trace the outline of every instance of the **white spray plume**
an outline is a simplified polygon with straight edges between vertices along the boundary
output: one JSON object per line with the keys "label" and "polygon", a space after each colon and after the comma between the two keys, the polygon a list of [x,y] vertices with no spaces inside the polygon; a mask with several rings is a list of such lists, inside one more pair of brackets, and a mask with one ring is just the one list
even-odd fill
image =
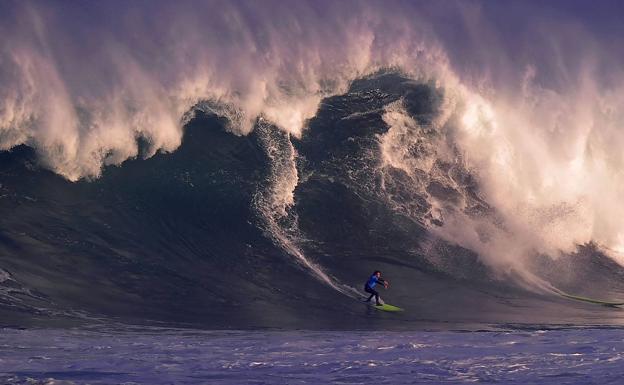
{"label": "white spray plume", "polygon": [[323,96],[345,90],[351,80],[382,67],[403,65],[432,57],[425,53],[420,39],[415,40],[405,23],[392,23],[374,9],[365,6],[353,11],[346,5],[329,5],[320,8],[313,3],[299,3],[286,7],[276,3],[256,4],[210,1],[177,5],[160,2],[146,4],[93,4],[84,7],[63,3],[16,3],[5,6],[10,10],[0,21],[3,38],[1,43],[0,80],[3,85],[0,95],[0,148],[7,149],[23,143],[35,147],[47,167],[71,180],[100,175],[102,165],[119,163],[138,154],[136,139],[143,137],[150,146],[148,157],[157,151],[172,151],[181,144],[183,115],[198,102],[210,101],[230,106],[240,114],[239,125],[232,129],[238,134],[248,134],[259,115],[296,136],[300,135],[306,120],[313,116]]}
{"label": "white spray plume", "polygon": [[23,143],[35,148],[45,166],[71,180],[99,176],[104,165],[116,165],[139,154],[137,140],[143,138],[149,145],[147,157],[159,151],[173,151],[181,144],[185,114],[197,103],[208,101],[224,105],[237,116],[236,134],[248,134],[260,116],[297,138],[325,96],[344,91],[352,80],[383,68],[396,68],[415,79],[436,80],[452,103],[459,123],[456,140],[469,166],[478,175],[487,199],[504,217],[508,234],[486,244],[479,237],[479,224],[456,219],[444,229],[450,240],[469,246],[493,262],[519,260],[533,253],[556,254],[593,239],[613,251],[624,251],[624,200],[623,110],[624,78],[618,66],[622,55],[603,39],[608,32],[592,30],[578,15],[530,2],[514,3],[505,8],[493,2],[392,3],[335,2],[230,2],[210,1],[177,4],[155,1],[126,3],[12,2],[0,4],[0,149],[6,150]]}

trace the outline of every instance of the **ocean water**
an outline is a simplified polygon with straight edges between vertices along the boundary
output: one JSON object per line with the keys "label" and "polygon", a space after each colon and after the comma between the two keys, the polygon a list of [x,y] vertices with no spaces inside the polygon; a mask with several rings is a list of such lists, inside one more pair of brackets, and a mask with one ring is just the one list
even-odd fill
{"label": "ocean water", "polygon": [[114,330],[3,329],[0,338],[0,380],[4,384],[315,384],[455,384],[475,383],[498,384],[620,384],[624,375],[624,336],[621,329],[593,328],[546,330],[452,331],[385,332],[381,331],[199,331],[195,330],[122,328]]}
{"label": "ocean water", "polygon": [[[406,384],[410,383],[583,384],[624,384],[621,356],[624,314],[620,308],[600,306],[599,301],[624,302],[624,117],[623,26],[624,1],[364,1],[297,0],[229,1],[47,1],[0,1],[0,384]],[[382,298],[406,311],[389,315],[361,304],[363,284],[376,269],[391,283]]]}

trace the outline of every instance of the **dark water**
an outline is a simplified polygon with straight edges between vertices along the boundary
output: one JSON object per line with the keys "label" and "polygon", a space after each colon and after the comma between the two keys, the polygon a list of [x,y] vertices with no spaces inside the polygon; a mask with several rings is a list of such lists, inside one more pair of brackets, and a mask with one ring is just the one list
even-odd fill
{"label": "dark water", "polygon": [[[183,145],[175,152],[126,162],[118,167],[108,167],[99,179],[70,182],[41,167],[33,149],[22,145],[0,155],[0,322],[8,326],[60,326],[106,319],[129,323],[189,326],[209,329],[266,327],[292,329],[419,329],[435,323],[438,328],[490,324],[619,325],[623,319],[621,310],[574,302],[549,293],[531,291],[510,277],[497,276],[475,253],[434,237],[429,229],[442,224],[445,218],[434,215],[428,195],[452,207],[461,196],[472,214],[495,218],[496,213],[478,194],[478,182],[459,160],[436,160],[432,142],[445,138],[429,124],[440,112],[442,91],[431,85],[413,82],[396,74],[382,74],[354,82],[347,94],[326,99],[300,139],[292,137],[261,121],[249,136],[229,134],[227,121],[212,114],[210,105],[198,105],[195,116],[186,127]],[[624,295],[624,271],[590,244],[559,260],[536,256],[532,269],[560,289],[577,294],[613,298]],[[380,166],[379,138],[389,130],[382,114],[393,103],[401,103],[406,113],[423,127],[419,138],[408,150],[416,160],[426,156],[435,158],[432,173],[419,172],[416,182],[399,169]],[[360,304],[355,293],[374,269],[380,269],[393,285],[381,295],[389,302],[407,309],[400,315],[380,314]],[[289,195],[280,187],[294,182],[293,205],[280,205],[278,198]],[[318,267],[342,292],[336,290],[300,258]]]}

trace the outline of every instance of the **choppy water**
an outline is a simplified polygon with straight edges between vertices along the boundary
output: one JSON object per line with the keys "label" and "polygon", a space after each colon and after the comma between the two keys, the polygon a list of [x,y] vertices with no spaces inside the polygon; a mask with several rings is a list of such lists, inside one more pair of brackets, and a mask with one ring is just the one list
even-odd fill
{"label": "choppy water", "polygon": [[621,329],[592,329],[460,332],[374,332],[251,331],[127,330],[104,331],[31,329],[27,330],[4,329],[0,339],[0,379],[3,384],[323,384],[408,384],[473,383],[526,384],[618,384],[624,376],[624,337]]}

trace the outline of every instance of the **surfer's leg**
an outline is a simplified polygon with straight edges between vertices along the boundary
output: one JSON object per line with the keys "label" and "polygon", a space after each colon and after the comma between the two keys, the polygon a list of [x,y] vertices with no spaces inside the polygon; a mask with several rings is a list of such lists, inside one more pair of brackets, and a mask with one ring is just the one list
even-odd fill
{"label": "surfer's leg", "polygon": [[364,289],[366,293],[371,293],[366,302],[370,302],[374,295],[375,295],[373,290],[366,285],[365,285]]}
{"label": "surfer's leg", "polygon": [[376,305],[379,306],[381,305],[379,299],[379,293],[374,289],[370,288],[372,294],[371,295],[371,299],[373,295],[374,296],[376,301]]}
{"label": "surfer's leg", "polygon": [[364,290],[369,293],[371,293],[371,294],[367,300],[366,302],[369,302],[373,297],[374,296],[376,300],[376,304],[377,306],[381,306],[381,304],[379,300],[379,294],[376,290],[372,288],[367,285],[366,284]]}

